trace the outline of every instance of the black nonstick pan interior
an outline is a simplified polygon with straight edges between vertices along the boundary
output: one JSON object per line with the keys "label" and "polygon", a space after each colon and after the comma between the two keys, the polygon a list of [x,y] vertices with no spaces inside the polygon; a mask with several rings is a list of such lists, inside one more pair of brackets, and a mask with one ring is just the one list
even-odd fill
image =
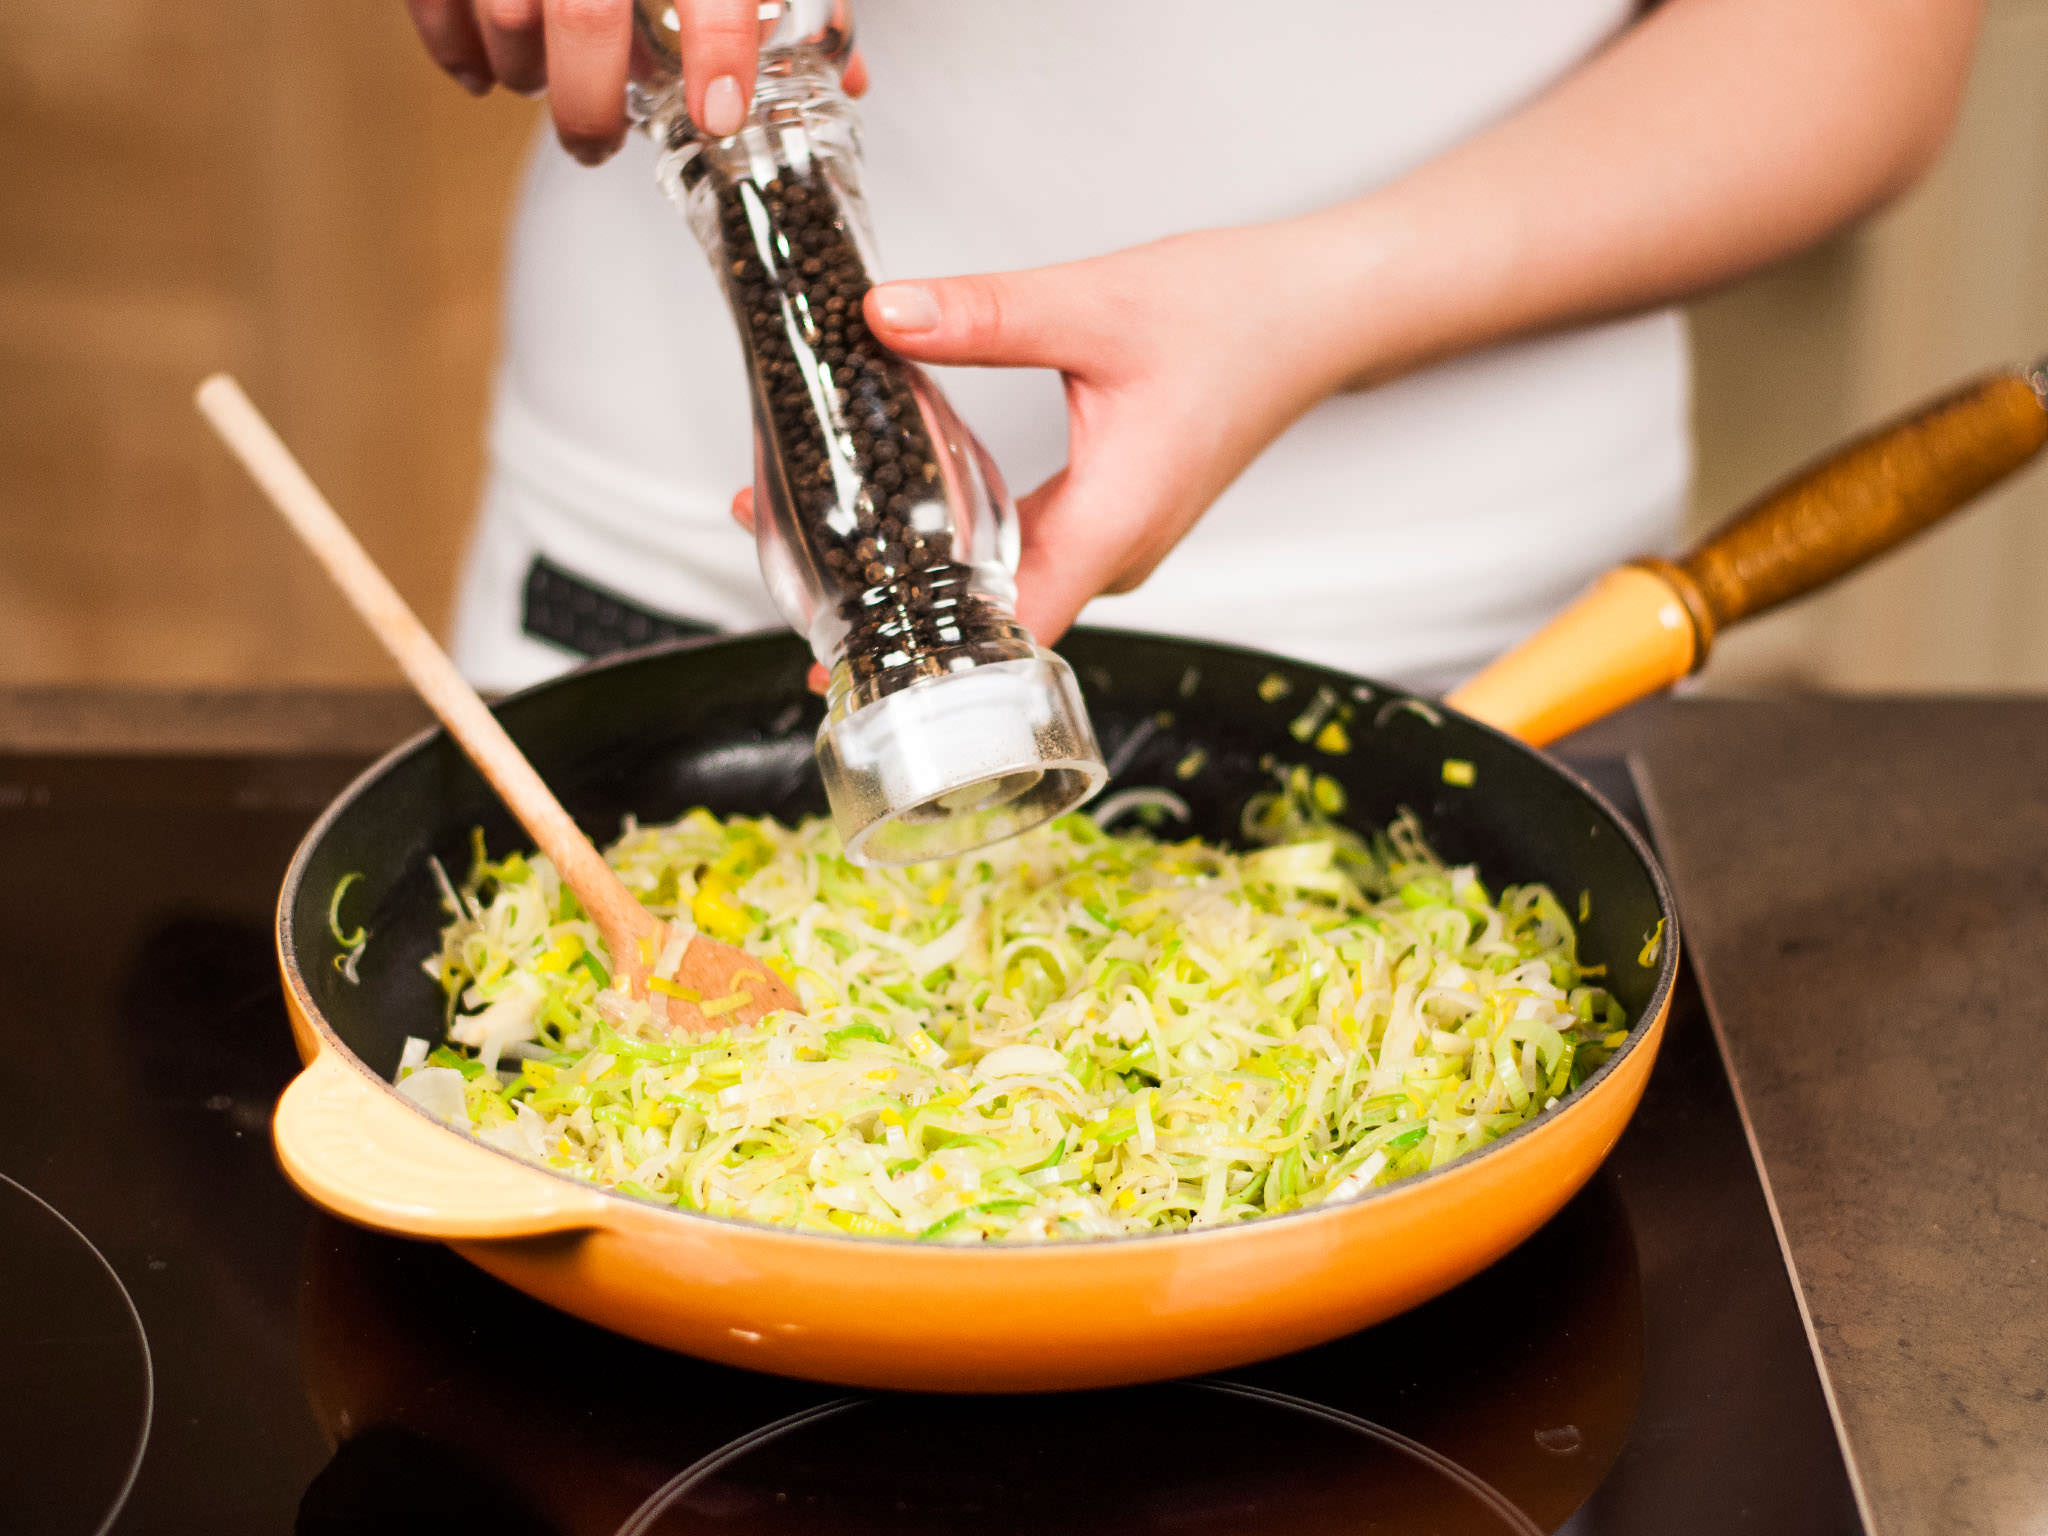
{"label": "black nonstick pan interior", "polygon": [[[1232,647],[1132,632],[1078,630],[1059,647],[1079,676],[1112,776],[1106,793],[1137,786],[1168,787],[1190,806],[1189,832],[1234,842],[1245,801],[1274,785],[1276,771],[1298,763],[1336,780],[1347,793],[1346,821],[1368,829],[1412,807],[1447,860],[1476,863],[1489,886],[1544,880],[1573,913],[1588,894],[1580,954],[1609,966],[1605,982],[1637,1021],[1674,968],[1674,944],[1664,943],[1643,964],[1645,944],[1670,911],[1659,874],[1644,845],[1597,794],[1537,750],[1401,691],[1330,670]],[[579,822],[601,845],[616,836],[625,815],[654,823],[695,807],[789,818],[826,811],[811,751],[823,704],[804,687],[810,653],[794,635],[776,633],[658,647],[590,666],[506,700],[502,721]],[[436,950],[443,915],[430,857],[459,882],[470,866],[472,828],[480,828],[494,856],[528,843],[460,752],[437,730],[392,753],[335,803],[303,845],[283,892],[283,946],[328,1022],[365,1065],[389,1078],[407,1035],[441,1038],[444,998],[420,962]],[[370,931],[353,983],[338,970],[327,910],[337,882],[353,872],[340,920]]]}

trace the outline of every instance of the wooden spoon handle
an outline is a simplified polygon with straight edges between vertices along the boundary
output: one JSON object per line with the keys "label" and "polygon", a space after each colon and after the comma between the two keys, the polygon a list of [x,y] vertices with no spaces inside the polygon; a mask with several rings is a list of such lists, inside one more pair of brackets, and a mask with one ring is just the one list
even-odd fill
{"label": "wooden spoon handle", "polygon": [[234,378],[217,373],[197,389],[197,406],[353,605],[438,718],[558,870],[600,928],[609,935],[649,936],[660,926],[624,886],[411,609],[364,550]]}
{"label": "wooden spoon handle", "polygon": [[2007,370],[1976,379],[1940,399],[1878,428],[1796,473],[1749,505],[1675,564],[1645,562],[1677,586],[1699,630],[1697,668],[1719,630],[1822,587],[1891,549],[1964,505],[2033,457],[2048,439],[2048,409],[2034,375]]}
{"label": "wooden spoon handle", "polygon": [[2048,362],[2029,370],[1993,373],[1875,430],[1794,475],[1738,513],[1677,563],[1650,557],[1610,571],[1558,618],[1449,695],[1450,705],[1536,745],[1544,744],[1664,687],[1701,666],[1721,629],[1826,585],[1951,513],[2031,459],[2048,440]]}

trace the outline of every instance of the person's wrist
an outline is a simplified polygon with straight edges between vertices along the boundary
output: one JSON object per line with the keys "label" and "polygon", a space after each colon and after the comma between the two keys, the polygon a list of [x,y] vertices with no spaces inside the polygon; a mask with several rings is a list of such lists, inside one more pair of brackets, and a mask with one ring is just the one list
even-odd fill
{"label": "person's wrist", "polygon": [[1212,358],[1212,366],[1221,366],[1260,389],[1277,430],[1343,386],[1356,369],[1367,332],[1351,311],[1355,303],[1349,260],[1329,247],[1329,234],[1308,217],[1213,231],[1207,237],[1220,243],[1221,259],[1205,262],[1204,286],[1232,312],[1221,331],[1237,355]]}
{"label": "person's wrist", "polygon": [[1319,211],[1291,222],[1302,250],[1312,253],[1319,312],[1318,349],[1328,393],[1372,387],[1404,372],[1421,342],[1421,317],[1401,226],[1368,199]]}
{"label": "person's wrist", "polygon": [[1351,201],[1304,217],[1332,261],[1333,345],[1350,360],[1342,389],[1366,389],[1514,332],[1525,323],[1515,311],[1516,272],[1524,259],[1513,200],[1495,189],[1477,198],[1454,166],[1437,163]]}

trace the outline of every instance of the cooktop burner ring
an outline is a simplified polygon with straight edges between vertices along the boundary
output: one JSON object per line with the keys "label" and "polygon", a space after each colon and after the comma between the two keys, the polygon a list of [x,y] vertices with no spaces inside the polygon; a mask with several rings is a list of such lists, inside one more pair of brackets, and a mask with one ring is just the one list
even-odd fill
{"label": "cooktop burner ring", "polygon": [[1322,1419],[1345,1430],[1377,1441],[1427,1467],[1459,1487],[1519,1536],[1543,1536],[1543,1532],[1529,1516],[1497,1489],[1459,1463],[1423,1443],[1363,1417],[1306,1398],[1261,1387],[1224,1380],[1197,1379],[1184,1385],[1274,1405]]}
{"label": "cooktop burner ring", "polygon": [[[1438,1482],[1432,1492],[1452,1491],[1468,1515],[1485,1519],[1484,1529],[1519,1536],[1542,1536],[1542,1528],[1503,1494],[1468,1469],[1425,1444],[1369,1420],[1307,1398],[1227,1380],[1204,1378],[1162,1383],[1111,1393],[1069,1395],[1065,1400],[1096,1412],[1111,1403],[1201,1393],[1211,1408],[1215,1398],[1235,1400],[1233,1404],[1300,1415],[1352,1437],[1360,1437]],[[937,1412],[952,1406],[963,1416],[1000,1400],[926,1399],[904,1396],[849,1395],[800,1410],[760,1426],[721,1446],[684,1468],[653,1494],[618,1530],[617,1536],[657,1536],[688,1499],[757,1452],[780,1445],[813,1426],[872,1407],[884,1412]],[[712,1503],[725,1509],[710,1519],[723,1520],[736,1508],[730,1493]],[[1254,1515],[1251,1528],[1270,1531],[1270,1514]],[[829,1511],[812,1518],[785,1506],[783,1514],[831,1522]],[[1021,1400],[1036,1406],[1059,1400],[1040,1398]],[[897,1514],[908,1516],[906,1504],[897,1502]],[[780,1506],[786,1494],[777,1490],[773,1499]]]}
{"label": "cooktop burner ring", "polygon": [[726,1443],[684,1468],[659,1489],[621,1526],[615,1536],[651,1536],[654,1521],[668,1511],[676,1500],[710,1476],[762,1445],[779,1439],[804,1426],[858,1408],[871,1399],[857,1395],[849,1395],[785,1415]]}
{"label": "cooktop burner ring", "polygon": [[[33,1520],[41,1513],[66,1521],[94,1519],[94,1505],[102,1504],[92,1536],[106,1536],[126,1504],[140,1470],[154,1418],[155,1374],[148,1338],[132,1296],[101,1250],[53,1204],[5,1173],[0,1177],[0,1299],[0,1359],[12,1357],[28,1387],[12,1396],[16,1420],[6,1436],[12,1450],[21,1451],[30,1422],[43,1427],[38,1440],[67,1445],[65,1454],[10,1456],[10,1461],[50,1480],[31,1484],[20,1474],[7,1478],[9,1506]],[[125,1377],[131,1391],[139,1365],[139,1413],[125,1461],[80,1464],[80,1451],[92,1458],[91,1437],[109,1416],[107,1393],[118,1390]],[[34,1367],[39,1348],[60,1347],[66,1369],[43,1375],[44,1392],[36,1392]],[[123,1455],[119,1423],[101,1457]],[[18,1330],[30,1318],[42,1324],[41,1338],[27,1338]],[[90,1426],[82,1436],[65,1433]],[[108,1492],[106,1480],[119,1475]]]}
{"label": "cooktop burner ring", "polygon": [[[18,1031],[14,1063],[32,1089],[0,1131],[0,1169],[39,1184],[116,1265],[147,1325],[155,1404],[163,1409],[115,1527],[239,1536],[303,1529],[328,1535],[484,1528],[513,1532],[610,1532],[717,1446],[846,1393],[667,1355],[544,1308],[440,1246],[383,1237],[311,1212],[280,1174],[259,1119],[300,1066],[276,983],[273,922],[278,880],[311,817],[362,768],[360,757],[288,754],[23,756],[0,754],[0,780],[50,787],[42,802],[0,808],[0,836],[22,870],[0,929],[8,1015],[68,1020],[66,1029]],[[1655,1530],[1661,1536],[1721,1536],[1737,1526],[1844,1536],[1863,1531],[1810,1346],[1703,1000],[1687,970],[1643,1108],[1588,1191],[1500,1266],[1412,1314],[1313,1351],[1226,1374],[1390,1427],[1438,1450],[1517,1502],[1540,1527]],[[1393,1455],[1320,1419],[1270,1410],[1265,1437],[1343,1447],[1362,1462]],[[102,1413],[127,1435],[143,1423],[140,1358],[113,1381]],[[126,1437],[102,1465],[90,1511],[59,1528],[68,1536],[94,1529],[134,1449]],[[39,1241],[77,1246],[42,1208],[0,1183],[0,1239],[16,1206]],[[890,1421],[870,1406],[784,1434],[809,1446]],[[1635,802],[1620,758],[1577,764],[1625,809]],[[133,1336],[97,1260],[78,1247],[78,1272]],[[1119,1424],[1107,1458],[1081,1468],[1100,1484],[1130,1475]],[[0,1449],[0,1526],[33,1530],[6,1498],[8,1455]],[[759,1481],[759,1447],[714,1475]],[[1161,1473],[1190,1481],[1204,1470],[1184,1447]],[[99,1114],[77,1113],[80,1080],[107,1095]],[[1002,1506],[962,1530],[1007,1536]],[[1228,1448],[1238,1460],[1270,1454],[1257,1436]],[[111,893],[101,873],[112,858],[129,874]],[[1223,1395],[1183,1390],[1184,1400],[1231,1407]],[[1282,1491],[1298,1457],[1271,1464]],[[569,1373],[535,1369],[530,1345]]]}

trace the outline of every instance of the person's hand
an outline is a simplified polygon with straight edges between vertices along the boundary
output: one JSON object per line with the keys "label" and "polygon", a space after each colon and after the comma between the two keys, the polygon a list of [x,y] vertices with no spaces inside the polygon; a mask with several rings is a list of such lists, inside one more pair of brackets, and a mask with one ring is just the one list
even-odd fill
{"label": "person's hand", "polygon": [[[599,164],[617,150],[625,131],[624,102],[632,24],[632,0],[407,0],[409,12],[431,58],[474,95],[484,95],[495,83],[531,97],[545,91],[558,136],[566,149],[585,164]],[[754,87],[760,22],[758,0],[675,0],[687,106],[691,119],[713,138],[736,132],[744,120]],[[845,88],[857,95],[866,81],[858,54],[845,71]]]}
{"label": "person's hand", "polygon": [[[1063,470],[1020,500],[1019,618],[1042,645],[1054,643],[1095,595],[1130,590],[1144,580],[1238,474],[1299,415],[1357,374],[1351,328],[1329,313],[1334,274],[1325,242],[1304,222],[1183,235],[1088,261],[1006,274],[895,282],[876,287],[864,303],[874,335],[906,357],[931,363],[1052,368],[1064,376],[1069,411],[1069,462]],[[731,508],[742,527],[753,528],[753,491],[741,489]]]}
{"label": "person's hand", "polygon": [[[1067,467],[1020,500],[1019,618],[1043,645],[1057,640],[1093,596],[1130,590],[1146,578],[1216,498],[1276,436],[1354,371],[1326,297],[1332,290],[1321,243],[1302,222],[1192,233],[1075,264],[1005,274],[888,283],[867,295],[865,314],[876,337],[906,357],[931,363],[1052,368],[1064,376],[1069,416]],[[1291,537],[1277,520],[1273,538]]]}

